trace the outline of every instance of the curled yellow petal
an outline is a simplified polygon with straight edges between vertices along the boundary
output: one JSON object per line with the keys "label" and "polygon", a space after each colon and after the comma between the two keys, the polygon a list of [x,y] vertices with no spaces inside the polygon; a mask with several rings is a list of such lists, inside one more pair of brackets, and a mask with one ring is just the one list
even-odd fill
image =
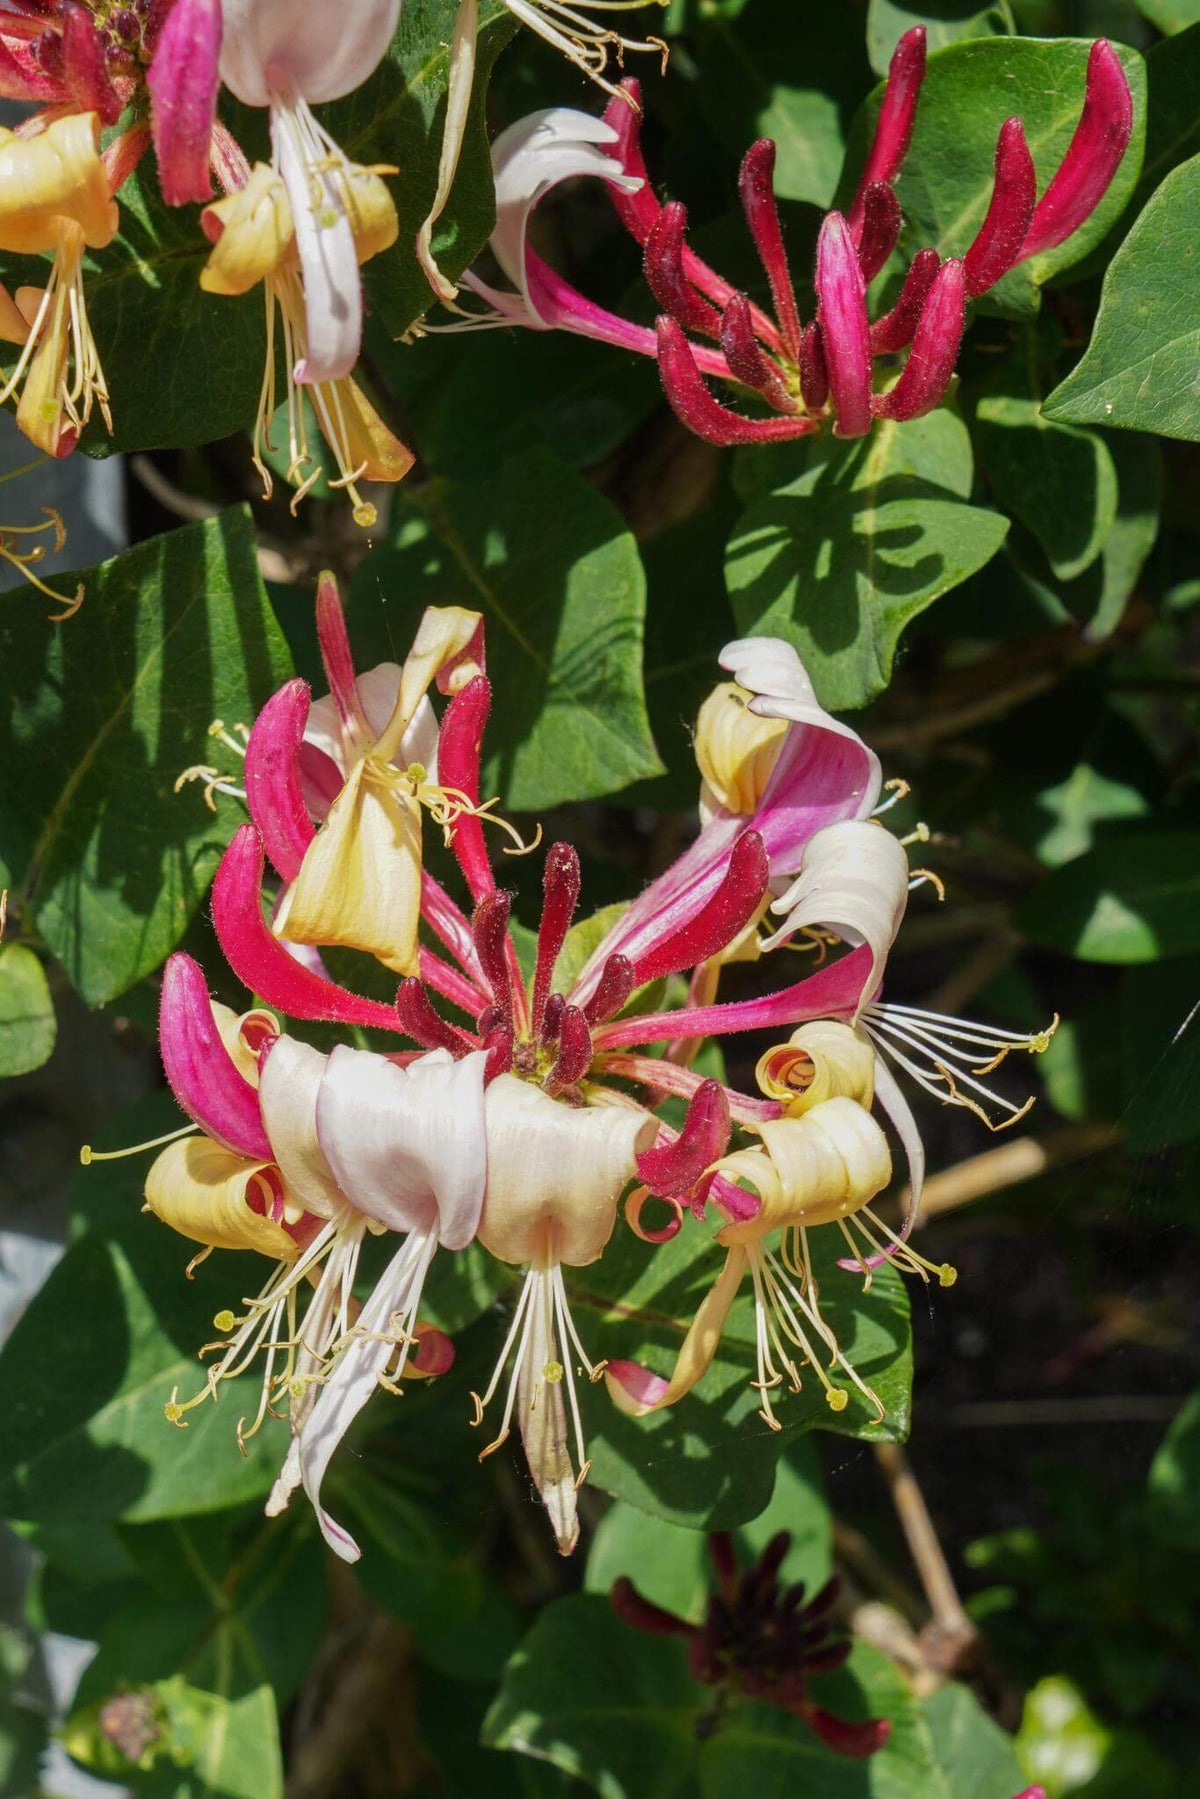
{"label": "curled yellow petal", "polygon": [[886,1138],[872,1115],[853,1098],[839,1096],[827,1099],[802,1116],[784,1118],[758,1125],[763,1147],[740,1150],[716,1165],[723,1175],[753,1187],[761,1199],[761,1211],[751,1220],[724,1226],[717,1239],[726,1245],[752,1242],[787,1225],[817,1226],[855,1213],[886,1186],[891,1176],[891,1160]]}
{"label": "curled yellow petal", "polygon": [[201,216],[202,227],[214,246],[200,277],[200,286],[209,293],[231,296],[243,294],[285,265],[298,264],[292,208],[281,177],[267,164],[257,163],[243,188],[204,207]]}
{"label": "curled yellow petal", "polygon": [[369,952],[400,975],[416,974],[418,963],[417,939],[421,882],[421,810],[416,798],[402,790],[371,757],[357,763],[304,857],[299,873],[284,897],[275,921],[276,934],[288,941],[322,946],[339,945]]}
{"label": "curled yellow petal", "polygon": [[755,811],[774,767],[789,725],[785,719],[760,717],[748,709],[749,693],[734,682],[720,683],[705,700],[698,714],[694,745],[697,763],[712,800],[721,806],[744,816]]}
{"label": "curled yellow petal", "polygon": [[255,1251],[276,1260],[292,1260],[299,1251],[295,1240],[270,1214],[287,1206],[287,1196],[273,1164],[246,1160],[201,1134],[178,1139],[159,1154],[146,1176],[145,1199],[150,1211],[182,1235],[208,1247]]}
{"label": "curled yellow petal", "polygon": [[449,665],[454,664],[448,679],[440,683],[452,696],[480,671],[479,664],[464,654],[470,647],[482,622],[481,613],[458,607],[428,607],[424,612],[403,667],[395,709],[375,748],[375,754],[386,760],[394,754],[410,724],[421,699]]}
{"label": "curled yellow petal", "polygon": [[10,136],[0,142],[0,246],[11,252],[50,251],[57,246],[64,220],[79,225],[89,248],[102,248],[113,241],[120,218],[100,152],[100,120],[95,113],[73,113],[52,121],[44,130],[27,137]]}
{"label": "curled yellow petal", "polygon": [[869,1108],[874,1098],[875,1054],[868,1040],[850,1027],[832,1020],[819,1020],[799,1027],[786,1043],[768,1050],[757,1063],[756,1078],[764,1094],[783,1105],[789,1116],[800,1115],[833,1096],[846,1096]]}
{"label": "curled yellow petal", "polygon": [[638,1418],[673,1405],[696,1384],[713,1362],[727,1318],[747,1267],[747,1255],[744,1247],[731,1247],[721,1274],[701,1304],[683,1342],[670,1379],[665,1383],[633,1364],[613,1362],[604,1375],[607,1391],[619,1409]]}
{"label": "curled yellow petal", "polygon": [[[27,342],[29,334],[29,321],[19,303],[19,299],[13,297],[6,288],[0,285],[0,340],[17,345],[23,345]],[[40,301],[42,290],[33,290]]]}
{"label": "curled yellow petal", "polygon": [[245,1079],[256,1088],[259,1083],[258,1052],[267,1036],[279,1035],[279,1023],[272,1013],[263,1008],[256,1008],[240,1014],[214,999],[211,1003],[217,1029],[226,1050]]}

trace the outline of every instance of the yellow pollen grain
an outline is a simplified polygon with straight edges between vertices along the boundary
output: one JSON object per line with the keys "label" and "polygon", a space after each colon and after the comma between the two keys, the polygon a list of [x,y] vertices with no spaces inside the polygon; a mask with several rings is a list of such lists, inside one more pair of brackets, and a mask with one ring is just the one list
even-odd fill
{"label": "yellow pollen grain", "polygon": [[235,1324],[235,1318],[233,1312],[228,1309],[223,1309],[214,1316],[213,1323],[215,1328],[223,1333],[227,1333],[233,1329]]}
{"label": "yellow pollen grain", "polygon": [[847,1390],[830,1387],[826,1389],[826,1399],[830,1409],[838,1414],[846,1408],[849,1396]]}
{"label": "yellow pollen grain", "polygon": [[544,1379],[553,1384],[557,1384],[563,1380],[565,1371],[561,1362],[553,1361],[544,1365],[543,1372]]}
{"label": "yellow pollen grain", "polygon": [[957,1280],[957,1270],[949,1264],[942,1264],[938,1270],[939,1283],[944,1289],[953,1286]]}

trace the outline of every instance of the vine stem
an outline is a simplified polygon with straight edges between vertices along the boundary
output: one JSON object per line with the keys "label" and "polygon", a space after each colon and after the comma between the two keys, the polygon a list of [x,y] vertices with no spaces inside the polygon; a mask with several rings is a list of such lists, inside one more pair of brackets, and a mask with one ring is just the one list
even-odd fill
{"label": "vine stem", "polygon": [[897,1444],[875,1444],[874,1453],[886,1484],[929,1606],[931,1620],[920,1638],[929,1660],[949,1673],[961,1668],[970,1659],[980,1643],[979,1631],[965,1612],[924,1498],[904,1450]]}

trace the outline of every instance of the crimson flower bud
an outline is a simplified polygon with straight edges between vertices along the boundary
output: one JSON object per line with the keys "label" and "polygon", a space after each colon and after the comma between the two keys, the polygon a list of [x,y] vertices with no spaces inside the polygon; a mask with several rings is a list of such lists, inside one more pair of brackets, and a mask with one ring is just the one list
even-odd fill
{"label": "crimson flower bud", "polygon": [[1123,157],[1133,129],[1132,97],[1120,60],[1106,39],[1095,41],[1088,58],[1084,107],[1079,122],[1055,175],[1037,205],[1020,252],[1022,259],[1053,249],[1071,235],[1089,217],[1104,196]]}
{"label": "crimson flower bud", "polygon": [[839,212],[828,213],[818,240],[815,283],[818,300],[818,316],[836,422],[835,433],[845,438],[866,434],[871,422],[871,349],[865,282],[851,231],[845,218]]}

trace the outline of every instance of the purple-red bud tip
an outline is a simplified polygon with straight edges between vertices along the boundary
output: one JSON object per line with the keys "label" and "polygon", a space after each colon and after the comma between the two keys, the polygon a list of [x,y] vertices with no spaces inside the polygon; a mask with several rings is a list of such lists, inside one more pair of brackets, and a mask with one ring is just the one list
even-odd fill
{"label": "purple-red bud tip", "polygon": [[1020,118],[1012,117],[1003,123],[997,140],[993,192],[981,228],[963,259],[967,294],[975,298],[997,283],[1019,259],[1036,205],[1036,173]]}
{"label": "purple-red bud tip", "polygon": [[892,187],[886,182],[880,181],[871,183],[864,193],[862,226],[858,238],[858,255],[864,279],[868,284],[883,267],[894,249],[899,236],[902,220],[900,204]]}
{"label": "purple-red bud tip", "polygon": [[871,347],[865,283],[851,231],[845,218],[835,211],[826,216],[818,241],[815,283],[818,301],[818,313],[837,435],[850,438],[865,434],[871,423]]}
{"label": "purple-red bud tip", "polygon": [[874,403],[877,416],[905,422],[929,412],[943,399],[954,370],[965,322],[965,279],[963,262],[954,260],[944,263],[937,273],[919,320],[905,367],[894,387]]}
{"label": "purple-red bud tip", "polygon": [[892,55],[874,137],[848,217],[856,239],[861,231],[866,191],[874,182],[892,181],[901,168],[911,140],[926,62],[926,33],[924,27],[915,26],[901,36]]}
{"label": "purple-red bud tip", "polygon": [[1133,128],[1133,100],[1120,59],[1107,39],[1094,42],[1088,59],[1084,105],[1078,125],[1055,175],[1036,207],[1020,255],[1022,259],[1053,249],[1072,235],[1097,207],[1106,192],[1125,153]]}

